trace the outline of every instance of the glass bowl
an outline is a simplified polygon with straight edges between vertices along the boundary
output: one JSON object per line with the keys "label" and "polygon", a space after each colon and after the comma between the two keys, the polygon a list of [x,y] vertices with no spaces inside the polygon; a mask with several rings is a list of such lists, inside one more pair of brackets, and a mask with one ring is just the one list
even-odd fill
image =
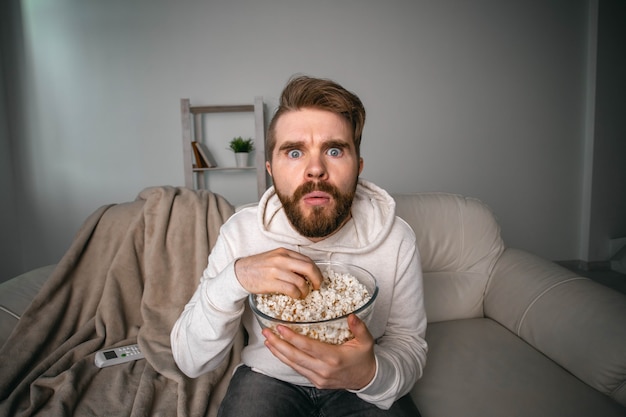
{"label": "glass bowl", "polygon": [[354,277],[367,288],[370,298],[367,302],[355,310],[335,318],[315,321],[295,321],[283,320],[272,317],[259,310],[257,306],[257,295],[251,293],[248,298],[250,306],[260,325],[264,328],[270,328],[275,331],[277,325],[283,325],[300,334],[331,344],[341,344],[353,338],[347,322],[347,317],[351,314],[355,314],[368,325],[378,292],[377,282],[373,275],[364,269],[357,266],[343,263],[319,261],[315,262],[325,277],[328,275],[328,269],[338,274],[348,274]]}

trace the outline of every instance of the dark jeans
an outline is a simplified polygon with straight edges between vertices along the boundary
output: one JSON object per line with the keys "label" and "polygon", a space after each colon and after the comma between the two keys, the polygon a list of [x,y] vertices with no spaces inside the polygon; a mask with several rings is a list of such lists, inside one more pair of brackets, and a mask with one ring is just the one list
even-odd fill
{"label": "dark jeans", "polygon": [[360,399],[357,395],[344,390],[322,390],[311,387],[306,387],[290,384],[253,371],[248,366],[240,366],[234,374],[225,397],[218,412],[218,417],[379,417],[419,417],[420,415],[409,395],[404,396],[394,403],[389,410],[383,410]]}

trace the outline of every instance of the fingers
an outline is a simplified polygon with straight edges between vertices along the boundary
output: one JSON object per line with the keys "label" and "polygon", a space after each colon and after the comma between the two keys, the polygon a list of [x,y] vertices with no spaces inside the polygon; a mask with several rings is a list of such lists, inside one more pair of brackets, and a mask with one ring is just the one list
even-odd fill
{"label": "fingers", "polygon": [[352,314],[349,325],[359,336],[341,345],[333,345],[317,341],[299,334],[284,326],[277,326],[276,333],[267,328],[263,330],[263,335],[267,338],[265,344],[275,357],[308,379],[318,388],[330,388],[359,389],[368,384],[376,373],[376,363],[373,350],[373,339],[364,323]]}
{"label": "fingers", "polygon": [[311,259],[304,255],[284,248],[280,248],[271,251],[238,259],[235,264],[235,273],[242,286],[251,293],[259,294],[272,293],[279,293],[287,295],[293,298],[304,298],[310,292],[311,288],[316,289],[320,287],[323,277],[319,269]]}
{"label": "fingers", "polygon": [[332,346],[312,340],[305,336],[299,335],[288,328],[283,326],[277,326],[276,334],[269,329],[264,329],[263,334],[266,338],[265,344],[275,357],[314,383],[320,383],[318,373],[323,369],[325,369],[325,365],[322,359],[326,354],[322,353],[325,348]]}
{"label": "fingers", "polygon": [[305,298],[310,291],[311,285],[306,276],[294,271],[286,271],[281,268],[277,268],[267,274],[275,280],[276,288],[275,292],[287,295],[293,298]]}
{"label": "fingers", "polygon": [[280,248],[272,252],[273,260],[277,262],[276,266],[278,270],[289,273],[285,277],[286,282],[294,278],[294,274],[297,275],[296,281],[301,283],[304,278],[307,285],[300,287],[305,290],[303,297],[307,295],[310,288],[319,289],[323,280],[322,273],[314,262],[308,256],[284,248]]}
{"label": "fingers", "polygon": [[273,266],[266,271],[265,279],[272,281],[273,280],[277,286],[275,291],[289,296],[293,298],[305,298],[312,289],[318,289],[323,279],[318,267],[306,256],[293,252],[285,255],[280,255],[271,259]]}
{"label": "fingers", "polygon": [[347,319],[349,328],[356,340],[358,340],[360,343],[367,344],[373,343],[373,337],[365,324],[359,317],[354,314],[350,314]]}

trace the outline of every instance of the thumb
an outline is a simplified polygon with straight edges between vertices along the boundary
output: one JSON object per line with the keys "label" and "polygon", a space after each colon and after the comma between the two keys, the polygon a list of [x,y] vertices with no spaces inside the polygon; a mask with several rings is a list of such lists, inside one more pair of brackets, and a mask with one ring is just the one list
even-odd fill
{"label": "thumb", "polygon": [[364,322],[360,318],[354,314],[348,315],[348,325],[350,330],[356,339],[361,342],[372,342],[373,338]]}

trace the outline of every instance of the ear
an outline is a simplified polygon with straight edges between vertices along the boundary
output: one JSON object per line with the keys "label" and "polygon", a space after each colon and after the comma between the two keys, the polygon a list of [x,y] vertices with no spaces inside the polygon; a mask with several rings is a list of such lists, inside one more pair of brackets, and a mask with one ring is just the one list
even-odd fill
{"label": "ear", "polygon": [[361,174],[364,167],[364,161],[362,157],[360,157],[359,160],[359,167],[358,172],[359,176]]}
{"label": "ear", "polygon": [[270,177],[272,176],[271,165],[269,161],[266,161],[266,169],[268,173],[270,176]]}

